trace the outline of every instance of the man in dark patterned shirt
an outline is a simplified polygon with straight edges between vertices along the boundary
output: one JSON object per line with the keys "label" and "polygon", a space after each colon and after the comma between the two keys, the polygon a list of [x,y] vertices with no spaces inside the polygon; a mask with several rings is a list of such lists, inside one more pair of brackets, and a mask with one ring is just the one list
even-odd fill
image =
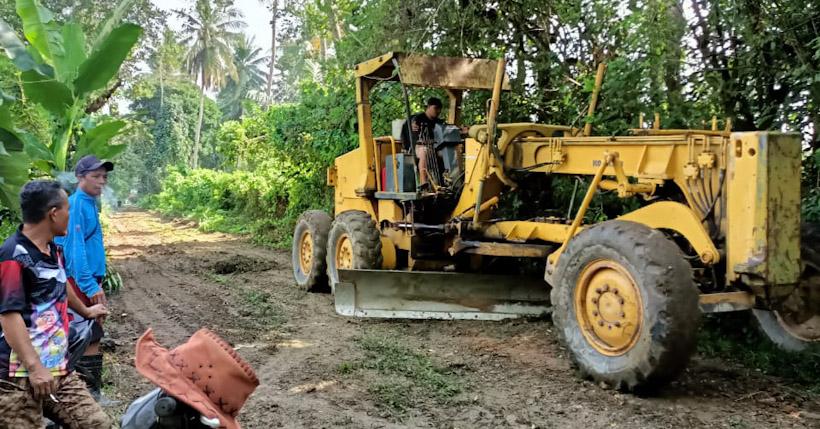
{"label": "man in dark patterned shirt", "polygon": [[66,288],[66,276],[62,251],[53,241],[54,236],[65,235],[68,222],[68,201],[66,193],[54,181],[33,181],[25,185],[20,195],[23,225],[0,246],[0,428],[42,428],[44,415],[66,428],[75,429],[109,429],[112,422],[90,395],[83,381],[67,367],[69,326],[68,307],[84,317],[93,319],[108,314],[103,304],[86,307],[71,290]]}

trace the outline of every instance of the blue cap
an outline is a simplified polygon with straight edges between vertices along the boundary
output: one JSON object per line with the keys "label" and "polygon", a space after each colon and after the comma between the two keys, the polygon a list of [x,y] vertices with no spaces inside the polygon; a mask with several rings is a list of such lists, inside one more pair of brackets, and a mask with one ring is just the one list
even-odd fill
{"label": "blue cap", "polygon": [[86,155],[77,162],[75,169],[75,176],[83,176],[88,173],[99,169],[104,168],[108,171],[111,171],[115,168],[112,162],[105,160],[99,160],[96,156],[92,155]]}

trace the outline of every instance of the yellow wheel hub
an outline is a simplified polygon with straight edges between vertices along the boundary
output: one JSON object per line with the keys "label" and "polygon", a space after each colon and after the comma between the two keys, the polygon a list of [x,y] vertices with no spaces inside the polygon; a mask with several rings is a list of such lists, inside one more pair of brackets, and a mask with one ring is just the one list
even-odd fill
{"label": "yellow wheel hub", "polygon": [[643,318],[641,297],[637,284],[627,270],[616,262],[609,260],[597,260],[585,267],[577,281],[574,296],[575,311],[577,320],[587,341],[600,353],[611,356],[623,355],[634,346],[638,339]]}
{"label": "yellow wheel hub", "polygon": [[313,246],[312,235],[309,231],[305,231],[301,237],[299,245],[299,262],[302,272],[306,275],[310,274],[313,257]]}
{"label": "yellow wheel hub", "polygon": [[351,269],[353,266],[353,249],[352,242],[346,233],[339,237],[337,242],[335,256],[336,265],[337,269]]}

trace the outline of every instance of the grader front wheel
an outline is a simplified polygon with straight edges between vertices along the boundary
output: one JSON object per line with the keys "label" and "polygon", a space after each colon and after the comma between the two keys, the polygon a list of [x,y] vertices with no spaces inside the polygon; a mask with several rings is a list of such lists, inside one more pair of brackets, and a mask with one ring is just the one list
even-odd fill
{"label": "grader front wheel", "polygon": [[327,244],[327,274],[332,288],[338,281],[338,269],[377,269],[382,267],[382,245],[379,231],[370,215],[361,211],[348,211],[339,214],[333,222]]}
{"label": "grader front wheel", "polygon": [[672,379],[684,368],[693,352],[700,315],[698,307],[698,293],[693,281],[691,268],[675,243],[665,237],[661,232],[636,223],[621,221],[610,221],[586,229],[573,239],[559,260],[552,292],[553,320],[562,341],[571,353],[574,362],[583,375],[618,389],[631,390],[659,385]]}
{"label": "grader front wheel", "polygon": [[312,210],[303,213],[297,221],[294,231],[292,253],[292,262],[294,277],[297,285],[309,291],[318,291],[327,287],[325,256],[328,235],[331,224],[331,218],[324,211]]}

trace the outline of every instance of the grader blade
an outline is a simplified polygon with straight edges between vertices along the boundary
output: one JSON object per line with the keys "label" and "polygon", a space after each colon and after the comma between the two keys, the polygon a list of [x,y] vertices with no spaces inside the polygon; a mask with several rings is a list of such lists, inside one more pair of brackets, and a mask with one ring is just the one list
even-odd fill
{"label": "grader blade", "polygon": [[382,318],[499,320],[512,318],[545,316],[549,311],[549,287],[542,279],[529,277],[436,272],[372,270],[339,270],[339,282],[335,287],[335,305],[337,313],[345,316]]}

